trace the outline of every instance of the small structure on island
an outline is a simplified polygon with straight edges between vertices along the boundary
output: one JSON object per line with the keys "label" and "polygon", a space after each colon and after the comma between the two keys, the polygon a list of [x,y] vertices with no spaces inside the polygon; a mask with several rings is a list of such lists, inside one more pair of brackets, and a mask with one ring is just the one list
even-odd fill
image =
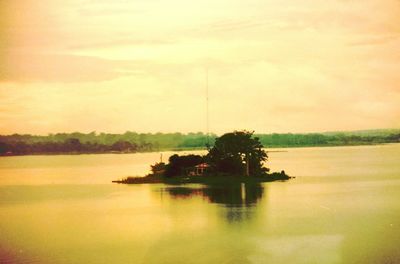
{"label": "small structure on island", "polygon": [[204,174],[210,167],[210,165],[206,163],[201,163],[189,169],[188,174],[190,176],[200,176],[204,175]]}

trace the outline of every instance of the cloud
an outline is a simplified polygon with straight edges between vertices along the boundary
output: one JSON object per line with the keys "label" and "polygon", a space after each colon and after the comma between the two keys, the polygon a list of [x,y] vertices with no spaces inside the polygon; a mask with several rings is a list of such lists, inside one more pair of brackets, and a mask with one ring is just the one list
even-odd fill
{"label": "cloud", "polygon": [[398,40],[400,36],[400,34],[396,35],[380,36],[372,36],[356,41],[349,42],[348,46],[364,46],[377,45],[381,45],[389,43]]}
{"label": "cloud", "polygon": [[87,49],[108,48],[114,48],[120,46],[144,46],[163,45],[167,45],[176,43],[177,42],[173,40],[163,39],[145,39],[125,38],[117,38],[119,39],[105,41],[91,42],[83,43],[72,45],[68,49],[77,50]]}
{"label": "cloud", "polygon": [[205,30],[210,31],[224,32],[229,31],[240,30],[266,25],[267,21],[264,19],[258,19],[254,17],[248,17],[250,18],[240,19],[231,19],[221,20],[208,24]]}
{"label": "cloud", "polygon": [[0,66],[0,81],[3,82],[96,82],[110,80],[123,76],[130,75],[140,74],[143,70],[139,62],[125,61],[109,60],[86,56],[55,54],[7,53],[6,58]]}

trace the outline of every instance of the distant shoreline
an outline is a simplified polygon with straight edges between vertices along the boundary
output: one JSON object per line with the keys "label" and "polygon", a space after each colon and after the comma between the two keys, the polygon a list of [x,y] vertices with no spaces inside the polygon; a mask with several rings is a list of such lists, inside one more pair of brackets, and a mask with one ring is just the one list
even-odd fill
{"label": "distant shoreline", "polygon": [[[144,151],[130,152],[119,152],[115,151],[105,152],[59,152],[55,153],[51,152],[47,153],[37,153],[15,154],[0,154],[0,157],[5,157],[28,156],[54,156],[69,155],[73,156],[78,155],[88,155],[111,154],[119,155],[130,154],[153,153],[165,152],[182,151],[206,151],[206,148],[199,148],[194,148],[165,149]],[[292,145],[272,146],[265,148],[267,153],[282,152],[288,152],[285,150],[267,150],[270,149],[274,149],[279,148],[286,149],[301,148],[334,147],[340,147],[363,146],[374,146],[381,145],[396,144],[400,143],[400,142],[384,142],[386,143],[356,144],[347,144],[325,145]]]}
{"label": "distant shoreline", "polygon": [[[139,133],[128,131],[123,134],[95,133],[97,132],[85,133],[78,132],[50,134],[46,136],[34,135],[26,134],[0,135],[0,156],[39,155],[65,155],[88,154],[115,154],[159,152],[170,151],[183,151],[206,150],[206,146],[213,147],[217,134],[208,134],[200,132],[183,134],[181,133]],[[384,129],[382,130],[377,130],[346,132],[315,133],[295,134],[290,133],[254,134],[254,137],[258,139],[263,146],[282,149],[287,148],[322,147],[375,145],[389,143],[400,143],[400,129]]]}

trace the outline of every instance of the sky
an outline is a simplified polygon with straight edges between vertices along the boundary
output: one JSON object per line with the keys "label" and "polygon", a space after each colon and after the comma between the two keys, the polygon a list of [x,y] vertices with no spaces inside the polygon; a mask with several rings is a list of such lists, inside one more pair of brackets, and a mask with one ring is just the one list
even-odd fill
{"label": "sky", "polygon": [[209,117],[209,132],[220,133],[243,129],[254,130],[258,133],[311,132],[355,130],[383,128],[400,128],[400,0],[394,0],[205,0],[199,1],[165,0],[2,0],[0,4],[0,134],[24,133],[39,134],[76,131],[122,133],[128,130],[140,132],[206,132],[206,76],[208,71]]}

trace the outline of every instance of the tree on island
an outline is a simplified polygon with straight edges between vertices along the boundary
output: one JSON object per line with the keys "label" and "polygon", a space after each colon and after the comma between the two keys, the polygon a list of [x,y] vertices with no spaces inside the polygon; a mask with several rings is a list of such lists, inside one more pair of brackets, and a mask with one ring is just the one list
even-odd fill
{"label": "tree on island", "polygon": [[214,171],[218,172],[236,175],[265,175],[269,170],[263,166],[268,157],[266,152],[263,150],[263,146],[257,137],[253,137],[254,132],[244,131],[236,131],[229,133],[227,133],[218,138],[216,138],[214,146],[210,149],[207,158]]}

